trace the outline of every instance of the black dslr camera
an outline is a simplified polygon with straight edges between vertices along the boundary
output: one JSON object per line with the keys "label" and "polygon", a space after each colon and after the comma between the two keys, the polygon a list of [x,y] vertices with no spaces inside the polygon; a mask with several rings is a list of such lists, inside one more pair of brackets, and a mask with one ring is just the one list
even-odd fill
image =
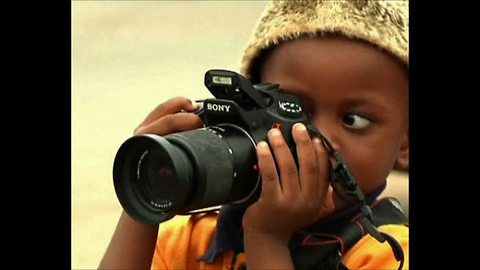
{"label": "black dslr camera", "polygon": [[310,123],[299,99],[292,95],[283,92],[279,85],[270,83],[253,85],[243,76],[232,71],[220,70],[210,70],[205,75],[205,85],[215,98],[205,99],[196,113],[200,116],[206,126],[200,129],[172,134],[163,137],[152,134],[133,136],[125,141],[117,152],[113,168],[113,177],[116,194],[125,211],[142,223],[157,224],[167,220],[178,214],[184,214],[194,210],[231,203],[249,205],[258,199],[260,192],[260,177],[257,166],[256,145],[259,141],[266,140],[268,131],[273,127],[279,128],[296,158],[295,144],[291,134],[292,126],[296,123],[303,123],[312,134],[318,132]]}

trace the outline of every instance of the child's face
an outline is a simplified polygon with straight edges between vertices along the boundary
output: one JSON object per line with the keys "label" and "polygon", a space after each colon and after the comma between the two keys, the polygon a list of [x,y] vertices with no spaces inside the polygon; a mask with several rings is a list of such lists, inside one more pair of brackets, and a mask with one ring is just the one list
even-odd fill
{"label": "child's face", "polygon": [[366,43],[339,37],[332,36],[316,38],[304,38],[294,41],[285,42],[274,49],[264,62],[261,77],[262,82],[270,82],[279,83],[284,90],[301,98],[312,122],[325,136],[342,155],[358,181],[361,188],[365,194],[371,193],[382,184],[395,164],[400,167],[408,167],[409,138],[408,133],[408,72],[405,66],[388,54]]}

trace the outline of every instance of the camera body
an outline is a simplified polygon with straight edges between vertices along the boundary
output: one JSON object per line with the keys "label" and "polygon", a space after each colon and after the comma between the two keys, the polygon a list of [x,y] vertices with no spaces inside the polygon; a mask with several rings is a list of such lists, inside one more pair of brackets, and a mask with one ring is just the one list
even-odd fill
{"label": "camera body", "polygon": [[293,150],[295,146],[291,131],[294,123],[302,123],[307,126],[310,133],[317,133],[315,128],[310,124],[309,119],[303,108],[302,104],[298,97],[287,93],[284,93],[279,84],[266,83],[253,85],[245,78],[239,74],[231,71],[221,70],[209,70],[205,76],[205,85],[215,98],[207,99],[203,100],[202,108],[199,114],[206,126],[216,126],[227,123],[241,127],[249,134],[255,143],[265,140],[266,142],[268,131],[272,128],[278,128],[281,132],[288,146]]}
{"label": "camera body", "polygon": [[159,136],[155,134],[135,135],[126,140],[117,152],[113,168],[113,177],[116,194],[125,211],[140,222],[151,224],[157,224],[169,219],[178,214],[186,214],[196,210],[227,204],[239,204],[248,205],[257,201],[261,191],[260,176],[257,165],[256,146],[259,141],[268,141],[268,131],[272,128],[279,128],[297,163],[295,145],[291,131],[295,123],[304,123],[311,136],[319,135],[319,131],[311,125],[299,99],[295,96],[283,92],[279,85],[269,83],[253,85],[243,76],[234,72],[225,70],[209,70],[205,75],[205,85],[215,98],[206,99],[200,102],[200,109],[196,112],[205,124],[204,128]]}

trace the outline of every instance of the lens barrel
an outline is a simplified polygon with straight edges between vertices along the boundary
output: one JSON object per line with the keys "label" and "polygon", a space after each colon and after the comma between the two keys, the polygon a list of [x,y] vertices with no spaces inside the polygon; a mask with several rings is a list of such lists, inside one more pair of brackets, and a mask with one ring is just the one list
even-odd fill
{"label": "lens barrel", "polygon": [[167,220],[176,215],[208,207],[232,203],[249,203],[256,198],[259,182],[259,173],[253,168],[257,161],[255,151],[255,143],[248,133],[238,126],[226,124],[172,134],[163,137],[151,134],[133,136],[125,141],[119,149],[115,158],[113,169],[113,177],[116,194],[124,210],[131,216],[141,222],[149,224],[157,224]]}

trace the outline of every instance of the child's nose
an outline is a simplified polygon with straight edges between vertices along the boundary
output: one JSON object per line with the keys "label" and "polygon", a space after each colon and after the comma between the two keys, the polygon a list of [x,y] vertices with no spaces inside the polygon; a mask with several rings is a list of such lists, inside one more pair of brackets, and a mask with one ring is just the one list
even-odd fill
{"label": "child's nose", "polygon": [[338,142],[335,135],[331,134],[328,132],[321,131],[325,138],[326,139],[327,139],[330,144],[334,149],[329,149],[330,151],[334,150],[339,151],[341,151],[341,146]]}

